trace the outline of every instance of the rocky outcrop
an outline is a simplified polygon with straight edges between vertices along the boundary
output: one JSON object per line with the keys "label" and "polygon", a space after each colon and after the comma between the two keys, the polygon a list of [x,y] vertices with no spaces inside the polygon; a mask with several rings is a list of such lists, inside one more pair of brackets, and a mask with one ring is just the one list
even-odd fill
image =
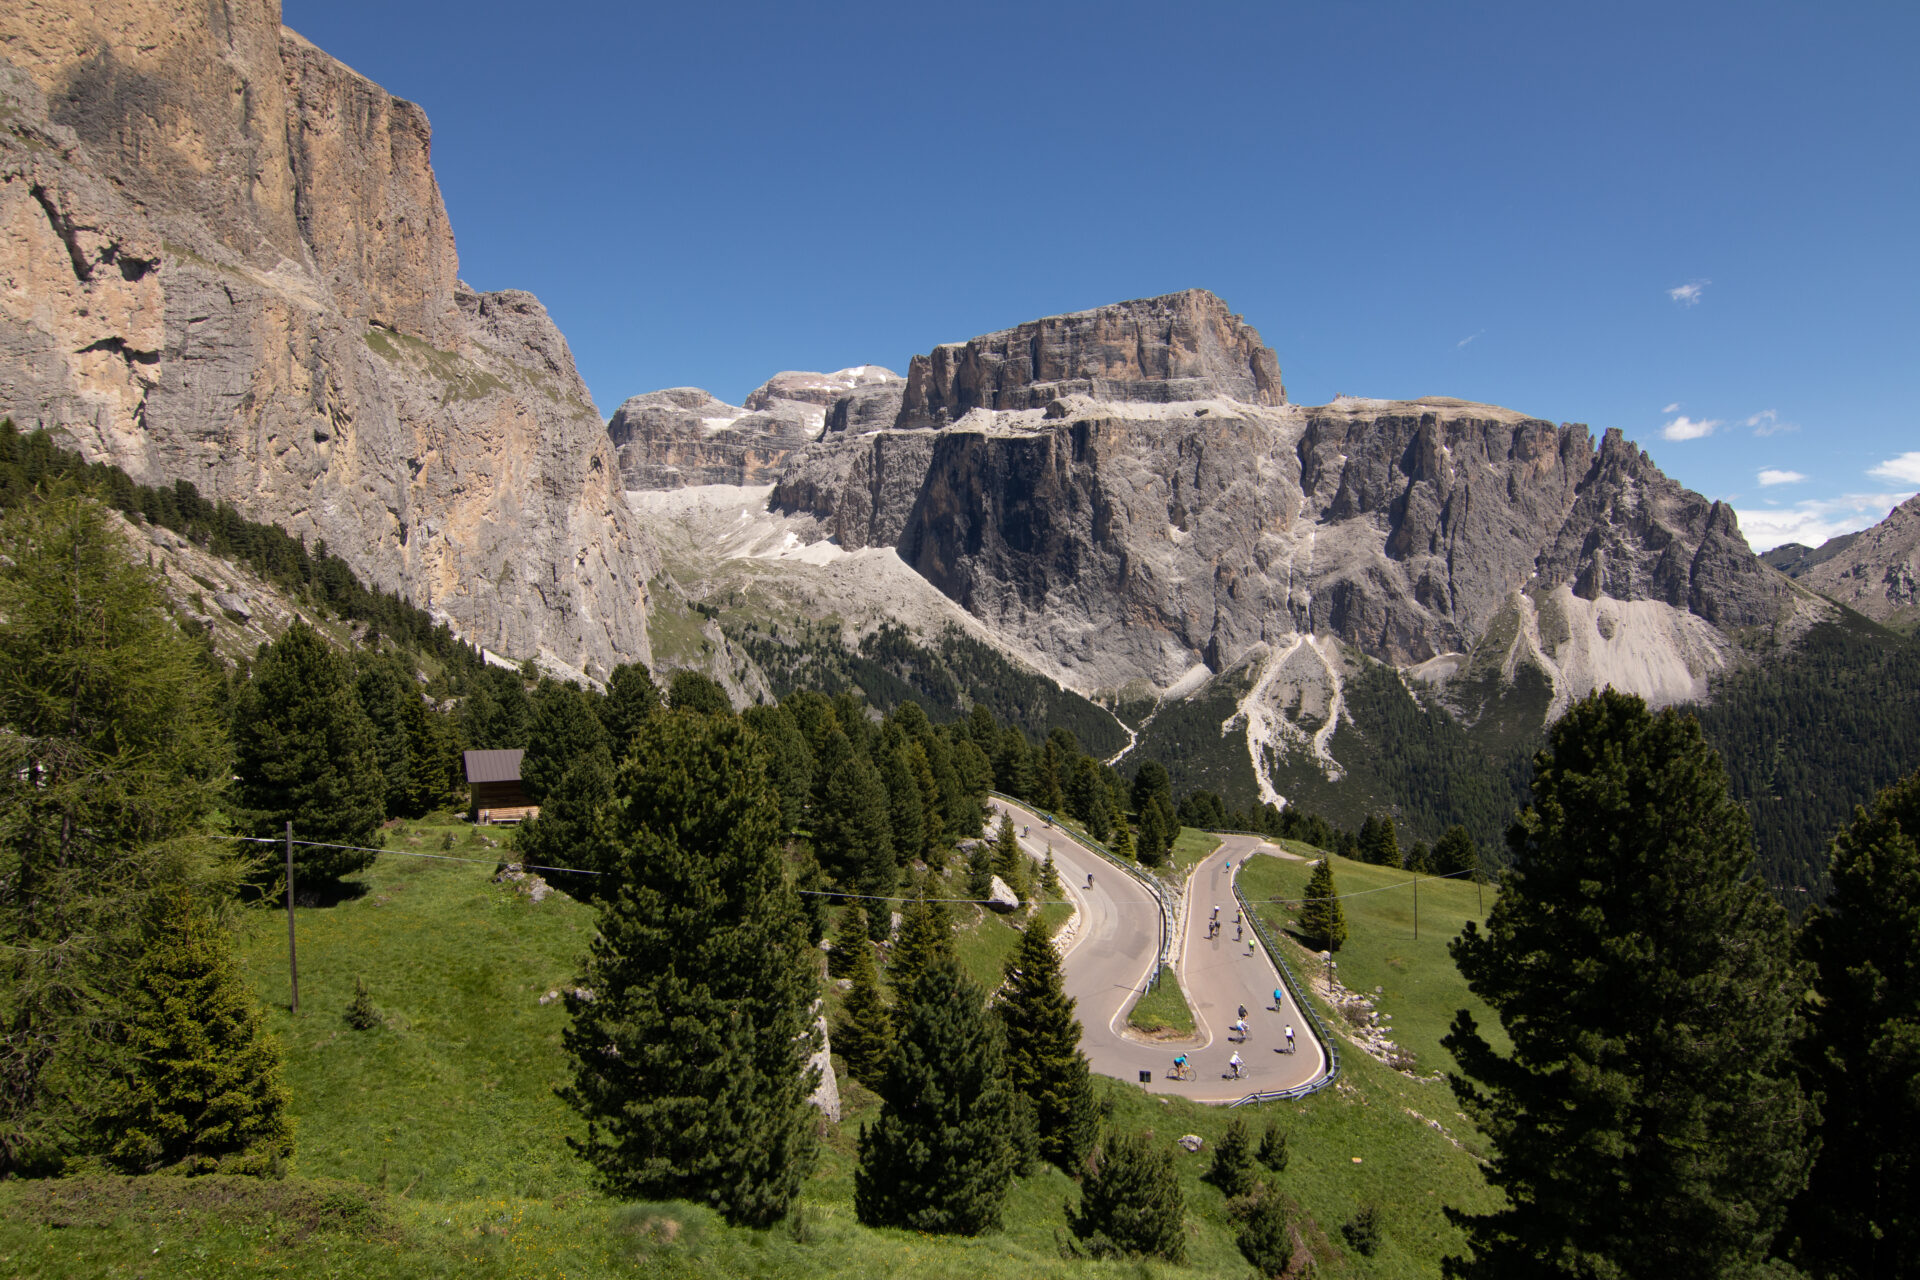
{"label": "rocky outcrop", "polygon": [[958,344],[943,345],[911,361],[897,426],[906,430],[947,425],[975,409],[999,411],[1037,408],[1063,396],[1086,395],[1103,401],[1164,403],[1221,397],[1265,406],[1286,403],[1277,360],[1255,331],[1206,290],[1188,291],[1034,321]]}
{"label": "rocky outcrop", "polygon": [[744,406],[731,406],[699,388],[674,388],[631,397],[618,408],[606,427],[618,455],[623,483],[628,491],[668,490],[691,485],[721,484],[750,486],[771,482],[791,456],[825,430],[842,430],[831,425],[833,414],[847,415],[844,406],[879,399],[897,408],[902,379],[880,366],[859,366],[830,374],[784,371],[750,393]]}
{"label": "rocky outcrop", "polygon": [[[1722,634],[1777,621],[1792,610],[1793,586],[1750,554],[1730,509],[1677,486],[1622,437],[1447,398],[1397,402],[1344,398],[1317,409],[1278,404],[1278,382],[1207,380],[1157,357],[1134,367],[1165,372],[1158,382],[1135,374],[1117,399],[1069,396],[1018,408],[1042,383],[1000,377],[995,392],[915,400],[936,362],[916,357],[896,430],[832,432],[792,456],[772,493],[773,510],[819,517],[847,549],[892,544],[906,563],[999,634],[1052,660],[1079,689],[1115,689],[1135,678],[1166,689],[1201,662],[1218,673],[1261,645],[1280,646],[1298,634],[1338,636],[1367,654],[1404,667],[1473,649],[1496,624],[1515,627],[1516,592],[1545,605],[1549,623],[1535,641],[1542,654],[1569,653],[1569,669],[1632,681],[1632,668],[1611,664],[1610,637],[1678,636],[1673,663],[1645,662],[1649,694],[1696,689],[1725,647],[1682,624],[1558,601],[1652,602]],[[1120,317],[1176,311],[1163,298],[1027,326],[953,348],[979,369],[1014,347],[1010,335],[1112,330]],[[1193,314],[1226,316],[1211,294],[1174,295]],[[1573,635],[1566,618],[1596,633]]]}
{"label": "rocky outcrop", "polygon": [[1883,521],[1863,531],[1830,540],[1817,550],[1799,549],[1803,554],[1788,562],[1787,570],[1804,585],[1875,620],[1905,625],[1920,619],[1920,495],[1897,506]]}
{"label": "rocky outcrop", "polygon": [[177,0],[134,0],[111,9],[52,0],[0,9],[0,332],[0,414],[53,430],[92,459],[115,462],[146,483],[185,479],[248,515],[330,545],[368,581],[445,615],[467,638],[514,658],[546,654],[593,673],[648,654],[644,590],[656,556],[622,499],[612,448],[562,338],[529,294],[480,294],[459,284],[453,236],[431,171],[426,117],[280,26],[278,4],[255,0],[208,6]]}

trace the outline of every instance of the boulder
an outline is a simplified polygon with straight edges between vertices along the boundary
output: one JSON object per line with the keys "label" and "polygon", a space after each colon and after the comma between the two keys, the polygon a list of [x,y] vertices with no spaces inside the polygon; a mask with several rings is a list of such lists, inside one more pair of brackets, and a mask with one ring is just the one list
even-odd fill
{"label": "boulder", "polygon": [[986,903],[989,908],[997,913],[1006,914],[1017,910],[1020,904],[1019,896],[998,875],[991,878],[990,888]]}
{"label": "boulder", "polygon": [[1199,1135],[1187,1134],[1177,1139],[1177,1144],[1190,1153],[1197,1153],[1204,1147],[1204,1141]]}

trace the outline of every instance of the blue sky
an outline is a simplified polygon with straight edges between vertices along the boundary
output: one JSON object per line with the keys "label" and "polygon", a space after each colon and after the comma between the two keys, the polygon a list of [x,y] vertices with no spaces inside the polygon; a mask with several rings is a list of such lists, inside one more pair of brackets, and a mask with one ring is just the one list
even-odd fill
{"label": "blue sky", "polygon": [[1735,504],[1756,547],[1863,527],[1920,483],[1920,5],[1444,4],[1355,0],[1205,4],[602,5],[286,0],[285,22],[431,116],[436,166],[471,284],[537,292],[562,327],[603,412],[631,393],[696,384],[734,402],[775,371],[881,363],[903,372],[911,353],[1029,319],[1194,286],[1212,288],[1252,322],[1278,354],[1292,400],[1449,394],[1627,433],[1682,483]]}

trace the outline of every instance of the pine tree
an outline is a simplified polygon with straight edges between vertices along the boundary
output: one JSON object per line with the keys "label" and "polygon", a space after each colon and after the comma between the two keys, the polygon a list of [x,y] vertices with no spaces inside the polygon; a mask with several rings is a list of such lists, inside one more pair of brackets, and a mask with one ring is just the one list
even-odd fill
{"label": "pine tree", "polygon": [[1071,1174],[1079,1170],[1093,1144],[1098,1123],[1089,1064],[1079,1047],[1081,1029],[1074,1014],[1075,1002],[1065,994],[1059,956],[1051,940],[1051,927],[1043,917],[1035,916],[1024,930],[1020,944],[1005,966],[1005,980],[994,1003],[1005,1031],[1008,1075],[1011,1087],[1031,1101],[1039,1156]]}
{"label": "pine tree", "polygon": [[[264,650],[236,704],[233,733],[239,798],[245,829],[255,836],[280,837],[291,819],[296,840],[371,847],[385,816],[385,783],[376,754],[374,730],[359,703],[349,662],[308,626],[297,622],[283,637]],[[295,845],[297,878],[333,880],[370,866],[375,854],[358,850]]]}
{"label": "pine tree", "polygon": [[460,739],[467,749],[524,749],[527,744],[531,712],[523,679],[518,673],[489,666],[470,678],[469,689],[459,711]]}
{"label": "pine tree", "polygon": [[993,846],[988,842],[979,839],[968,849],[967,868],[968,873],[967,884],[968,896],[975,900],[985,900],[991,892],[991,881],[993,874]]}
{"label": "pine tree", "polygon": [[1270,1122],[1263,1134],[1257,1153],[1257,1158],[1260,1164],[1275,1174],[1284,1173],[1290,1161],[1289,1139],[1288,1134]]}
{"label": "pine tree", "polygon": [[857,907],[848,910],[848,917],[859,917],[845,922],[842,938],[849,951],[842,967],[852,984],[832,1035],[833,1045],[845,1062],[850,1075],[871,1087],[882,1078],[893,1047],[893,1023],[880,988],[864,913]]}
{"label": "pine tree", "polygon": [[1127,822],[1122,818],[1115,820],[1107,840],[1110,851],[1123,859],[1134,859],[1136,855],[1135,845]]}
{"label": "pine tree", "polygon": [[1000,825],[993,842],[990,862],[991,874],[999,876],[1023,902],[1033,897],[1029,871],[1030,860],[1019,846],[1015,829],[1010,816],[1003,812]]}
{"label": "pine tree", "polygon": [[1171,782],[1165,767],[1157,761],[1147,760],[1142,762],[1136,770],[1130,789],[1130,798],[1134,812],[1144,815],[1155,795],[1165,796],[1171,806]]}
{"label": "pine tree", "polygon": [[668,704],[672,709],[717,716],[732,716],[733,707],[730,697],[719,683],[705,674],[687,669],[674,671],[669,685]]}
{"label": "pine tree", "polygon": [[1077,1211],[1069,1204],[1067,1212],[1069,1227],[1094,1255],[1157,1256],[1173,1263],[1183,1261],[1185,1241],[1185,1203],[1170,1148],[1137,1134],[1107,1138],[1081,1185],[1081,1202]]}
{"label": "pine tree", "polygon": [[512,847],[519,861],[548,868],[567,867],[594,874],[572,876],[550,871],[545,875],[579,897],[610,897],[617,883],[620,855],[614,831],[615,769],[605,744],[599,744],[572,761],[543,800],[539,814],[516,828],[512,837]]}
{"label": "pine tree", "polygon": [[542,805],[549,791],[557,787],[565,773],[577,760],[590,754],[605,753],[611,763],[611,744],[597,711],[595,697],[577,688],[548,678],[541,681],[531,699],[531,719],[521,767],[522,784],[530,802]]}
{"label": "pine tree", "polygon": [[1448,875],[1478,871],[1480,861],[1478,851],[1465,826],[1455,825],[1447,829],[1433,848],[1431,859],[1433,869],[1437,874]]}
{"label": "pine tree", "polygon": [[1496,1053],[1464,1010],[1443,1042],[1461,1068],[1451,1081],[1462,1108],[1487,1134],[1495,1154],[1486,1175],[1507,1203],[1489,1214],[1450,1214],[1466,1232],[1469,1252],[1446,1262],[1449,1276],[1744,1275],[1761,1260],[1807,1170],[1810,1114],[1787,1060],[1807,982],[1793,960],[1784,912],[1755,877],[1749,825],[1695,719],[1670,709],[1655,716],[1636,698],[1606,690],[1577,702],[1554,726],[1535,764],[1531,803],[1509,830],[1513,861],[1484,931],[1471,921],[1450,949],[1470,988],[1499,1014],[1513,1045],[1509,1056]]}
{"label": "pine tree", "polygon": [[813,788],[815,762],[811,748],[790,712],[779,706],[756,706],[745,709],[741,717],[763,736],[769,767],[769,777],[781,797],[783,821],[786,831],[796,831],[806,826],[806,811]]}
{"label": "pine tree", "polygon": [[384,781],[384,810],[390,816],[416,817],[451,799],[445,785],[446,761],[435,756],[443,747],[430,728],[431,716],[409,669],[395,652],[364,652],[359,655],[356,695],[373,729],[376,754]]}
{"label": "pine tree", "polygon": [[923,819],[923,841],[919,852],[930,867],[938,870],[943,862],[944,836],[944,823],[941,813],[941,794],[924,744],[917,740],[909,740],[903,749],[908,770],[920,794]]}
{"label": "pine tree", "polygon": [[1042,864],[1041,877],[1042,891],[1049,900],[1058,901],[1062,896],[1064,889],[1055,864],[1051,845],[1049,844]]}
{"label": "pine tree", "polygon": [[380,1024],[381,1019],[372,1002],[370,993],[363,979],[355,977],[355,995],[344,1014],[344,1019],[350,1027],[356,1030],[369,1030]]}
{"label": "pine tree", "polygon": [[162,1169],[186,1173],[267,1173],[292,1152],[291,1096],[283,1082],[280,1045],[265,1028],[250,986],[238,970],[227,936],[193,908],[191,897],[182,891],[168,907],[155,940],[138,967],[143,999],[128,1031],[138,1065],[120,1080],[108,1158],[130,1172],[147,1173]]}
{"label": "pine tree", "polygon": [[870,926],[868,913],[861,906],[850,904],[842,909],[832,948],[827,957],[828,976],[836,979],[851,978],[851,967],[856,950],[870,945]]}
{"label": "pine tree", "polygon": [[899,750],[883,750],[880,757],[882,783],[888,798],[890,834],[896,861],[902,863],[919,854],[925,846],[925,815],[917,782],[903,752]]}
{"label": "pine tree", "polygon": [[1207,1178],[1230,1199],[1250,1194],[1259,1179],[1252,1139],[1245,1120],[1235,1119],[1230,1124],[1224,1136],[1216,1145]]}
{"label": "pine tree", "polygon": [[1136,842],[1137,857],[1142,864],[1151,867],[1163,865],[1171,841],[1164,824],[1160,807],[1155,802],[1157,795],[1150,795],[1141,812],[1138,836]]}
{"label": "pine tree", "polygon": [[815,848],[823,866],[839,886],[851,892],[877,898],[892,896],[898,881],[885,787],[869,760],[855,752],[844,734],[831,734],[819,763],[826,777],[814,815]]}
{"label": "pine tree", "polygon": [[215,671],[169,614],[156,574],[134,564],[128,545],[99,506],[71,489],[57,488],[48,496],[19,499],[0,520],[0,772],[0,1176],[51,1171],[92,1144],[102,1092],[93,1085],[123,1069],[127,1050],[122,1028],[133,1002],[146,924],[182,884],[214,886],[225,878],[229,862],[195,837],[218,807],[232,772]]}
{"label": "pine tree", "polygon": [[1251,1210],[1236,1237],[1236,1242],[1242,1253],[1261,1275],[1277,1277],[1285,1271],[1293,1257],[1292,1215],[1284,1198],[1269,1185],[1263,1185],[1255,1196]]}
{"label": "pine tree", "polygon": [[572,1021],[562,1040],[573,1060],[573,1079],[561,1094],[587,1121],[586,1137],[570,1143],[594,1167],[600,1186],[619,1196],[688,1198],[712,1204],[731,1222],[763,1226],[785,1215],[813,1159],[816,1144],[808,1098],[813,1089],[815,964],[797,897],[787,880],[779,848],[780,800],[768,782],[758,735],[736,718],[679,710],[648,721],[617,779],[622,885],[598,923],[582,983],[593,998],[566,997]]}
{"label": "pine tree", "polygon": [[1428,875],[1432,873],[1431,853],[1429,846],[1424,841],[1415,841],[1409,848],[1405,856],[1403,865],[1406,870],[1421,875]]}
{"label": "pine tree", "polygon": [[1801,934],[1800,951],[1816,968],[1819,997],[1799,1053],[1807,1089],[1823,1090],[1821,1144],[1808,1185],[1792,1206],[1789,1236],[1796,1239],[1795,1260],[1817,1278],[1911,1277],[1920,1273],[1920,1081],[1920,927],[1920,772],[1881,792],[1870,813],[1862,808],[1832,842],[1829,871],[1833,887],[1825,906],[1811,914]]}
{"label": "pine tree", "polygon": [[943,902],[927,899],[923,893],[918,893],[906,903],[888,974],[890,984],[899,999],[904,1000],[924,970],[937,959],[951,954],[952,921]]}
{"label": "pine tree", "polygon": [[1299,915],[1300,930],[1310,948],[1317,951],[1337,952],[1347,939],[1347,928],[1331,867],[1331,856],[1324,856],[1316,864],[1307,884]]}
{"label": "pine tree", "polygon": [[1359,835],[1361,859],[1371,864],[1395,867],[1402,865],[1395,825],[1391,816],[1383,817],[1369,814],[1363,822]]}
{"label": "pine tree", "polygon": [[877,1121],[861,1129],[854,1203],[860,1222],[934,1233],[974,1235],[997,1228],[1010,1176],[1009,1105],[999,1038],[985,1009],[983,995],[950,955],[939,956],[918,976],[901,1010],[897,1045],[877,1090],[884,1103]]}
{"label": "pine tree", "polygon": [[641,664],[619,664],[608,676],[605,697],[598,701],[596,708],[608,737],[609,752],[616,762],[624,758],[630,745],[644,724],[662,709],[662,696],[648,669]]}

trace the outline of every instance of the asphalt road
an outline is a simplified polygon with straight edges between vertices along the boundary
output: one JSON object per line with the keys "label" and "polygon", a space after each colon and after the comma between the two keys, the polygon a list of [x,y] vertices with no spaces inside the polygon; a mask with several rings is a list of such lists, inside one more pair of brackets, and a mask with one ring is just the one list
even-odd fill
{"label": "asphalt road", "polygon": [[[1250,837],[1227,837],[1221,848],[1196,867],[1188,883],[1187,937],[1175,941],[1174,958],[1196,1019],[1196,1036],[1184,1042],[1154,1042],[1127,1028],[1126,1017],[1157,963],[1161,924],[1157,900],[1138,880],[1025,807],[995,798],[993,808],[1009,812],[1028,852],[1038,858],[1050,847],[1066,893],[1079,910],[1081,920],[1063,960],[1065,985],[1082,1026],[1082,1048],[1096,1072],[1139,1084],[1141,1070],[1151,1073],[1146,1089],[1207,1102],[1234,1101],[1250,1093],[1287,1089],[1312,1079],[1325,1069],[1323,1051],[1288,997],[1279,1011],[1272,1009],[1274,989],[1282,984],[1262,948],[1232,943],[1234,904],[1225,863],[1238,864],[1260,842]],[[1225,924],[1217,941],[1205,938],[1210,906],[1218,901]],[[1173,1057],[1185,1051],[1194,1070],[1192,1080],[1171,1079]],[[1248,1008],[1249,1035],[1243,1044],[1230,1028],[1242,1003]],[[1229,1058],[1236,1050],[1242,1058],[1242,1078],[1230,1079]],[[1283,1030],[1292,1021],[1297,1050],[1286,1054]]]}

